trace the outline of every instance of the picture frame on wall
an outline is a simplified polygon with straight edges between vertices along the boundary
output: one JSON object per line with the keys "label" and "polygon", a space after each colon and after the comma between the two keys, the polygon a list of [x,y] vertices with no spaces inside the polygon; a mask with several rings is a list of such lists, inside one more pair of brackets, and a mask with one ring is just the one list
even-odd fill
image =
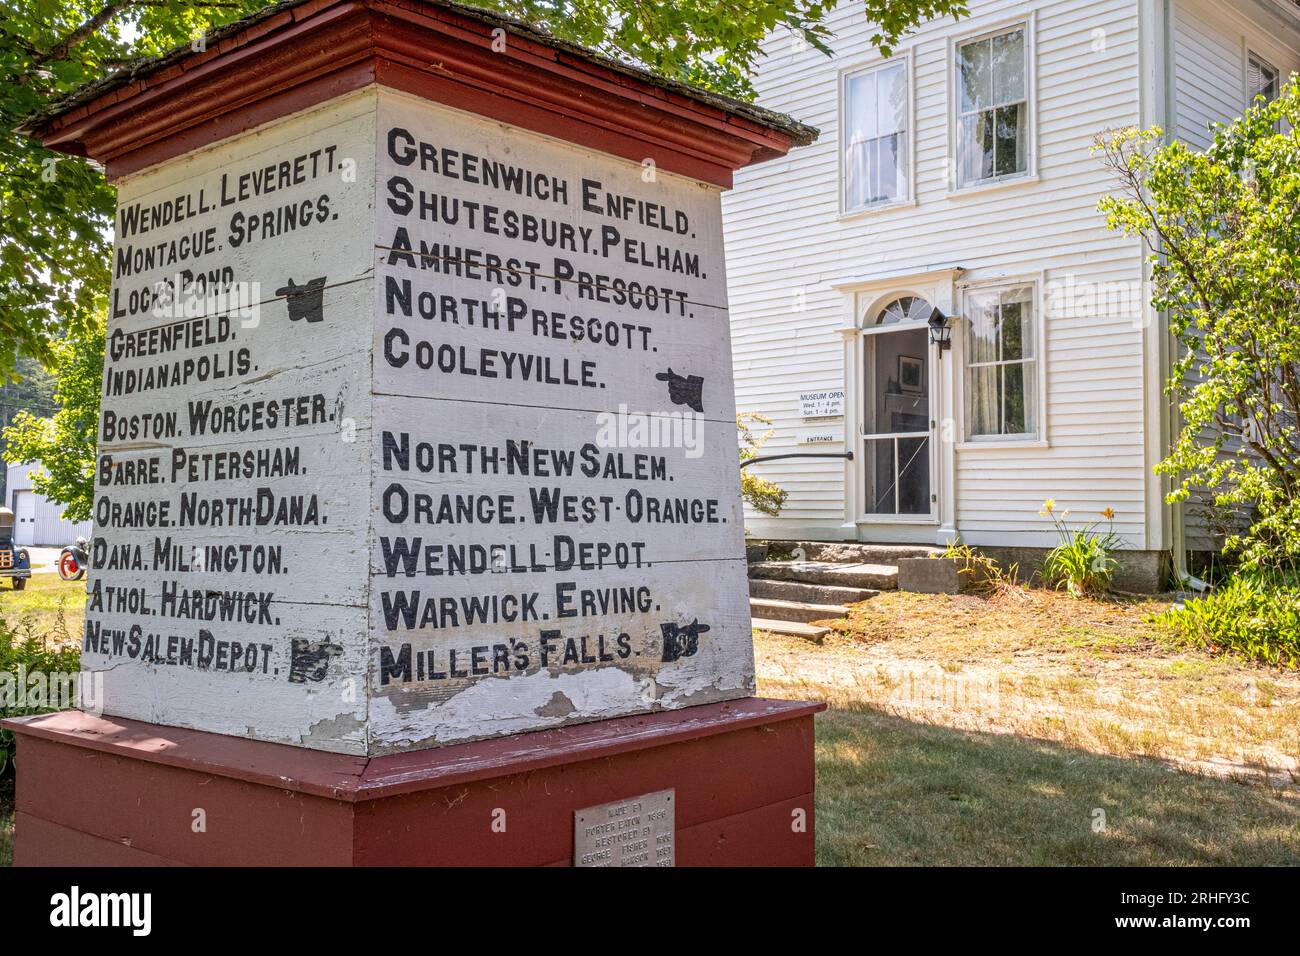
{"label": "picture frame on wall", "polygon": [[923,392],[925,388],[924,377],[925,364],[923,359],[904,355],[899,355],[898,360],[898,380],[901,391],[905,393],[918,394]]}

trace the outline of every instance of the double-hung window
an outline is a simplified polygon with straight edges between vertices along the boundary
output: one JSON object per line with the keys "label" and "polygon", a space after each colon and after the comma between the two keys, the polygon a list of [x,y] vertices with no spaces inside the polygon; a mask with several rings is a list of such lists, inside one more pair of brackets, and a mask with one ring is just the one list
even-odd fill
{"label": "double-hung window", "polygon": [[1040,418],[1038,381],[1039,371],[1034,287],[1029,284],[992,290],[968,291],[965,296],[966,314],[969,321],[966,337],[966,417],[968,438],[987,439],[1000,437],[1031,438],[1038,436]]}
{"label": "double-hung window", "polygon": [[1247,58],[1247,106],[1257,106],[1257,99],[1261,97],[1267,102],[1271,102],[1278,97],[1280,88],[1280,75],[1276,68],[1254,54],[1249,54]]}
{"label": "double-hung window", "polygon": [[906,59],[872,69],[847,75],[844,80],[843,165],[843,208],[846,213],[876,205],[909,199],[908,74]]}
{"label": "double-hung window", "polygon": [[1028,174],[1030,170],[1031,113],[1027,27],[1021,24],[1000,32],[959,43],[956,47],[956,186],[965,187]]}

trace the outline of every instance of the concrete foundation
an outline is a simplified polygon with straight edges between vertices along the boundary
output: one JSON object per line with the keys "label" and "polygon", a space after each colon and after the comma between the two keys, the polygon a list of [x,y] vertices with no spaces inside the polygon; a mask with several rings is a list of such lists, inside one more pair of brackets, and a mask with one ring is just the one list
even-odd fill
{"label": "concrete foundation", "polygon": [[[1145,594],[1158,593],[1166,589],[1168,578],[1169,556],[1167,552],[1149,551],[1120,551],[1115,555],[1120,562],[1112,581],[1112,588],[1117,591]],[[1004,570],[1015,564],[1019,566],[1019,580],[1027,582],[1036,575],[1041,576],[1045,559],[1050,550],[1046,548],[1032,548],[981,546],[976,550],[997,561]]]}
{"label": "concrete foundation", "polygon": [[960,569],[956,560],[944,558],[916,557],[898,559],[898,590],[925,593],[937,593],[954,594],[960,591],[962,583],[959,573]]}
{"label": "concrete foundation", "polygon": [[[798,560],[838,563],[855,563],[866,562],[898,565],[900,589],[930,593],[949,593],[950,571],[937,565],[947,562],[933,558],[941,549],[921,546],[873,544],[822,541],[769,539],[764,541],[751,541],[748,545],[766,544],[772,560]],[[1116,553],[1120,563],[1113,580],[1113,588],[1118,591],[1146,594],[1159,593],[1167,589],[1169,581],[1170,557],[1167,552],[1126,550]],[[1025,583],[1040,577],[1049,548],[998,546],[977,546],[976,551],[997,561],[1004,570],[1018,564],[1018,579]],[[968,585],[971,578],[962,576],[959,584]]]}

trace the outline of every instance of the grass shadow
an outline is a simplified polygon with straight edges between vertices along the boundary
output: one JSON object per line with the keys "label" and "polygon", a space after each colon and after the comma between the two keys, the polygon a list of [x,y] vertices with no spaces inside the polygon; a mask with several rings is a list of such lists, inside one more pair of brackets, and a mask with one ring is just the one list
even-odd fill
{"label": "grass shadow", "polygon": [[864,707],[834,707],[817,718],[817,853],[819,865],[1246,866],[1300,864],[1300,799],[1254,786],[1172,771],[1155,759],[1110,757],[1026,737],[964,731],[919,723]]}

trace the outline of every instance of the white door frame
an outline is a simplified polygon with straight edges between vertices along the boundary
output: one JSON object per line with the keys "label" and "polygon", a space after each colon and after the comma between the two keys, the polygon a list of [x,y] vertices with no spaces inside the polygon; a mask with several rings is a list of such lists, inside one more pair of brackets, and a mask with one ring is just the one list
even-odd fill
{"label": "white door frame", "polygon": [[[938,348],[930,342],[927,322],[916,321],[888,325],[865,326],[861,329],[858,379],[862,404],[858,409],[860,416],[868,398],[880,395],[879,384],[868,379],[868,344],[882,336],[908,332],[921,332],[926,345],[927,391],[926,413],[930,423],[924,431],[867,433],[861,419],[852,439],[861,494],[859,514],[855,517],[858,524],[935,524],[938,517],[938,493],[936,488],[938,428],[938,417],[933,406],[938,386],[937,366],[940,358]],[[868,465],[867,450],[871,442],[893,439],[895,447],[895,476],[894,491],[896,503],[899,495],[898,478],[898,440],[906,438],[928,438],[930,509],[924,514],[878,513],[867,510],[864,479]]]}
{"label": "white door frame", "polygon": [[[925,328],[922,322],[875,327],[874,317],[891,299],[904,295],[920,296],[949,316],[957,315],[957,281],[964,270],[951,265],[916,273],[899,273],[847,278],[830,284],[845,297],[841,331],[844,348],[845,390],[845,442],[855,457],[844,464],[844,519],[840,530],[847,539],[891,543],[915,542],[940,544],[957,539],[955,445],[957,430],[955,362],[952,349],[941,351],[935,344],[928,344],[931,433],[931,492],[934,497],[930,515],[866,515],[863,413],[866,392],[865,337],[910,328]],[[953,342],[961,338],[954,329]]]}

